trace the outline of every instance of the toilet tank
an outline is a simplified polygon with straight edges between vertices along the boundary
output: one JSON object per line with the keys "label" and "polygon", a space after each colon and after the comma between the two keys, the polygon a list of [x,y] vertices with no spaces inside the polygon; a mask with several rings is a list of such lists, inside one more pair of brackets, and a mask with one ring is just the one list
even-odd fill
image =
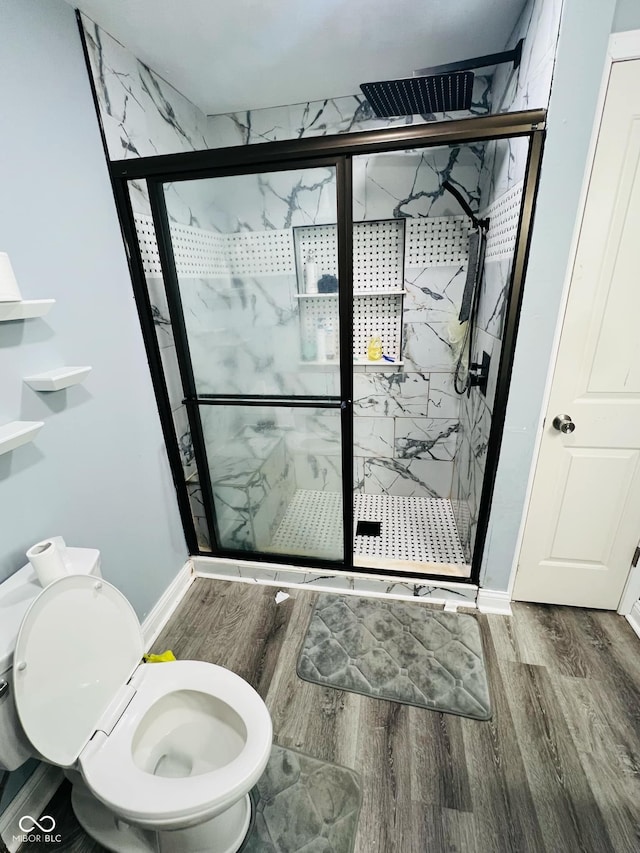
{"label": "toilet tank", "polygon": [[[36,753],[23,732],[17,715],[13,694],[12,665],[17,636],[23,618],[29,606],[42,590],[31,564],[27,564],[0,585],[0,770],[15,770]],[[68,547],[65,551],[64,560],[70,574],[90,574],[100,576],[100,550]]]}

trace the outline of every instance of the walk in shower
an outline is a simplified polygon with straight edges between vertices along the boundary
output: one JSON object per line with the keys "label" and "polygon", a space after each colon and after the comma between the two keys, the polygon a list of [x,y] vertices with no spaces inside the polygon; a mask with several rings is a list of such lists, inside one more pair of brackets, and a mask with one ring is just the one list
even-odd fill
{"label": "walk in shower", "polygon": [[[447,123],[445,144],[432,126],[337,137],[137,160],[113,166],[114,183],[131,255],[138,304],[186,532],[194,552],[309,565],[474,579],[477,575],[499,447],[541,144],[537,113]],[[478,251],[478,218],[487,221],[480,258]]]}

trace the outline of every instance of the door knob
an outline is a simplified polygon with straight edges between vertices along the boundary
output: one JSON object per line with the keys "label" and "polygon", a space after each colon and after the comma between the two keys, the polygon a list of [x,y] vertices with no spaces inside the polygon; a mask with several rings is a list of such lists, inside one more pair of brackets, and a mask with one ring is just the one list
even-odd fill
{"label": "door knob", "polygon": [[553,427],[564,434],[570,434],[576,429],[575,424],[569,415],[565,414],[554,416],[553,423]]}

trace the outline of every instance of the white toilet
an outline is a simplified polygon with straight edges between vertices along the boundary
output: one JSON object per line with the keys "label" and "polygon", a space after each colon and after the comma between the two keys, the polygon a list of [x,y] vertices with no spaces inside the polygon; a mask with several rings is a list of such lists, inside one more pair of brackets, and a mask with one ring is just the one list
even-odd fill
{"label": "white toilet", "polygon": [[[221,667],[196,660],[142,665],[143,637],[134,609],[117,589],[100,578],[97,557],[93,566],[83,565],[83,572],[59,579],[33,597],[18,630],[13,658],[13,684],[17,722],[11,694],[0,697],[0,767],[15,768],[31,754],[67,769],[73,783],[72,800],[74,811],[88,834],[112,851],[174,853],[234,853],[241,847],[250,825],[251,807],[248,793],[264,772],[272,746],[272,727],[268,710],[257,692],[240,677]],[[15,575],[0,586],[0,610],[15,630],[15,614],[24,607]],[[11,649],[11,637],[6,637],[7,620],[0,620],[0,677],[10,685],[7,651]]]}

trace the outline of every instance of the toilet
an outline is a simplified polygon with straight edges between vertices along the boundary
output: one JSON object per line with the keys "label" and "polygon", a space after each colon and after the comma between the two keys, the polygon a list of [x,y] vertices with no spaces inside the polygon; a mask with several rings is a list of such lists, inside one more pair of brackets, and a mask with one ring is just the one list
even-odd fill
{"label": "toilet", "polygon": [[[257,692],[239,676],[219,666],[199,661],[180,661],[157,664],[140,663],[144,650],[142,630],[132,607],[123,594],[99,576],[99,570],[85,568],[84,572],[57,579],[31,600],[19,626],[13,656],[13,695],[0,700],[0,766],[16,767],[16,754],[4,758],[4,745],[29,743],[31,754],[64,768],[73,784],[72,803],[75,814],[87,833],[109,850],[131,853],[154,850],[158,853],[234,853],[241,848],[252,820],[249,792],[265,770],[273,742],[270,714]],[[6,598],[2,587],[11,582],[15,599],[15,576],[0,586],[0,611]],[[2,678],[11,687],[6,666]]]}

